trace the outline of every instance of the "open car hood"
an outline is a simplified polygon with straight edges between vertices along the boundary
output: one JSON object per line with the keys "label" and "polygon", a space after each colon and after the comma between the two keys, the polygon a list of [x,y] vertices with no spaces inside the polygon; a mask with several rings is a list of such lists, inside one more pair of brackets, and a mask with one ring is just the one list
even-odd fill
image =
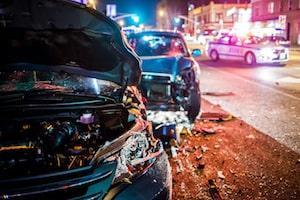
{"label": "open car hood", "polygon": [[0,68],[6,68],[10,65],[28,63],[36,65],[51,66],[63,66],[81,68],[85,71],[90,71],[89,76],[92,77],[115,82],[120,85],[137,85],[140,80],[141,71],[140,66],[140,62],[137,57],[124,41],[118,25],[112,20],[100,13],[83,5],[68,1],[48,0],[8,0],[0,2],[0,15],[1,19],[0,28],[0,49],[2,53],[0,64]]}

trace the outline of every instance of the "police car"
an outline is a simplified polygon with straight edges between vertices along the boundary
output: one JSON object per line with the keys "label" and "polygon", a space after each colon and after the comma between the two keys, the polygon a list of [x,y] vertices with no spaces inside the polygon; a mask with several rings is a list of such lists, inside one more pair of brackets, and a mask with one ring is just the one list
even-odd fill
{"label": "police car", "polygon": [[220,59],[233,60],[245,61],[247,64],[251,65],[265,63],[272,63],[283,64],[288,61],[289,57],[289,51],[286,47],[272,43],[264,41],[257,37],[249,37],[244,39],[238,38],[240,37],[230,35],[226,35],[214,41],[209,43],[207,47],[207,53],[210,58],[214,61],[216,61]]}

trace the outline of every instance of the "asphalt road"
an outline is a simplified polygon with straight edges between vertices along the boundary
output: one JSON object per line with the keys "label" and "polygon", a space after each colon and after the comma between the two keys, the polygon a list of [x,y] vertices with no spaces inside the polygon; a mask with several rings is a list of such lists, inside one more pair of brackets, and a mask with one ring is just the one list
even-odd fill
{"label": "asphalt road", "polygon": [[222,96],[203,95],[203,97],[212,103],[220,105],[225,110],[242,119],[252,126],[275,139],[300,154],[300,52],[291,52],[291,58],[286,66],[282,66],[262,65],[253,67],[248,66],[243,63],[239,62],[224,61],[212,62],[204,55],[199,60],[199,64],[201,68],[201,86],[202,92],[213,92],[222,93],[231,92],[234,94]]}

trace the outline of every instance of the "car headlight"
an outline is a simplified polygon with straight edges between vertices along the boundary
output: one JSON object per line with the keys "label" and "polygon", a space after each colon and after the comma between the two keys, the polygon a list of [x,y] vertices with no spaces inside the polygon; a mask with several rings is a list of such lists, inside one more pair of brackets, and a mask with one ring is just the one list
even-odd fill
{"label": "car headlight", "polygon": [[145,173],[150,166],[155,162],[157,156],[163,152],[163,148],[161,142],[157,140],[152,140],[154,139],[146,135],[148,134],[143,132],[141,133],[136,133],[128,138],[119,153],[107,159],[107,161],[116,160],[117,162],[117,167],[116,169],[114,183],[121,181],[125,178],[131,179],[141,175]]}

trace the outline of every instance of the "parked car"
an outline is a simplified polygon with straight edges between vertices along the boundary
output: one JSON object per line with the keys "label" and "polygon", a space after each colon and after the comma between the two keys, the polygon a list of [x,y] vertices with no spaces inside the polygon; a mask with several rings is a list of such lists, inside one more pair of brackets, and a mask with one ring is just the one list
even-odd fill
{"label": "parked car", "polygon": [[161,31],[144,31],[139,33],[129,34],[128,39],[129,43],[135,51],[142,61],[142,79],[141,84],[142,94],[147,98],[150,105],[155,106],[166,105],[168,110],[171,106],[177,110],[182,109],[187,110],[187,115],[192,122],[200,112],[200,70],[198,63],[194,60],[193,56],[199,56],[202,52],[198,49],[193,50],[191,55],[181,34],[177,32]]}
{"label": "parked car", "polygon": [[251,37],[242,39],[236,36],[228,35],[220,38],[214,41],[209,43],[207,47],[207,53],[210,58],[214,61],[216,61],[220,59],[233,60],[245,61],[248,65],[253,65],[257,63],[280,63],[282,64],[288,61],[289,57],[289,49],[283,46],[271,43],[265,42],[259,38],[255,37]]}
{"label": "parked car", "polygon": [[171,172],[167,157],[160,141],[152,137],[151,124],[147,121],[141,95],[137,89],[141,75],[140,61],[124,41],[118,25],[112,20],[100,13],[83,5],[66,1],[50,0],[18,0],[1,2],[0,47],[1,51],[0,70],[0,192],[0,199],[148,199],[171,199]]}

